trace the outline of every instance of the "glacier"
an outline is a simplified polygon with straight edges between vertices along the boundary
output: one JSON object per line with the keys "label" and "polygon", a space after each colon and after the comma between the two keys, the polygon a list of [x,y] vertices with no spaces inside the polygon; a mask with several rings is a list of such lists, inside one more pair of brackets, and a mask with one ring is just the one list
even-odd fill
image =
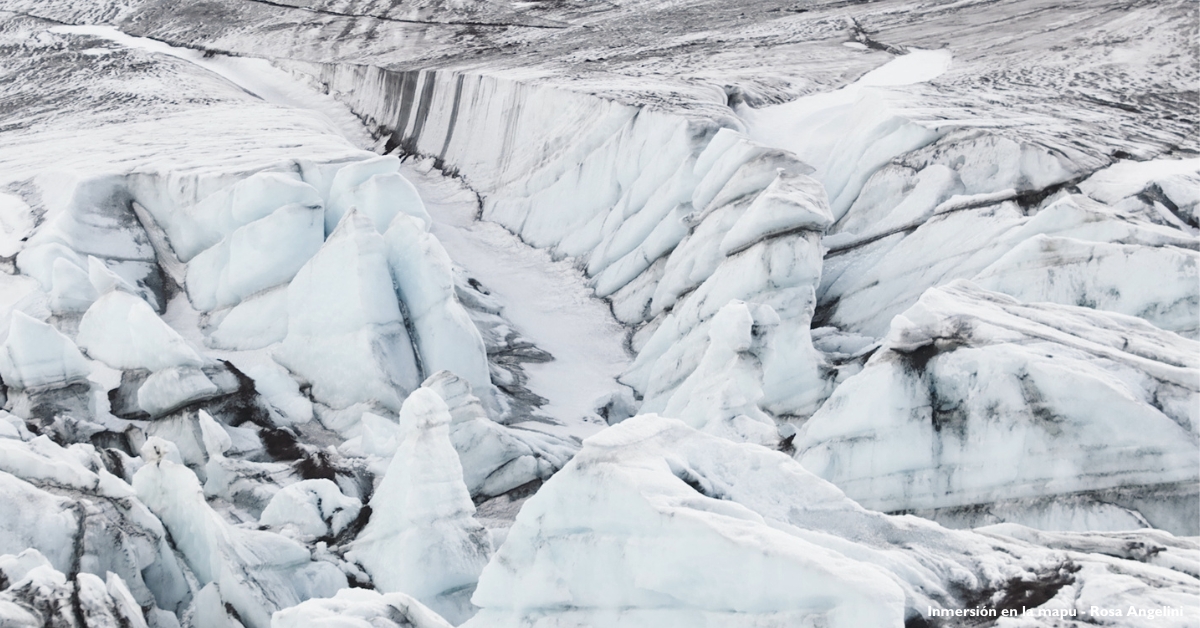
{"label": "glacier", "polygon": [[0,625],[177,628],[611,626],[1200,626],[1200,149],[1196,135],[1197,15],[1188,3],[942,1],[510,2],[0,0],[0,607]]}

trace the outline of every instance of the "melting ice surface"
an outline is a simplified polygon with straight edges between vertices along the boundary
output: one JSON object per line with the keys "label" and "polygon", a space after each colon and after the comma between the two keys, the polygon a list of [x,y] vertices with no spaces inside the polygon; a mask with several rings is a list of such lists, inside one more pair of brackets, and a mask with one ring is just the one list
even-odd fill
{"label": "melting ice surface", "polygon": [[886,89],[930,81],[945,73],[952,64],[952,51],[913,49],[907,54],[900,56],[865,74],[856,81],[837,90],[804,96],[787,103],[755,109],[740,107],[738,113],[746,122],[749,136],[762,144],[788,150],[816,168],[814,176],[824,184],[834,210],[835,218],[841,218],[868,178],[874,171],[895,156],[915,149],[936,139],[935,132],[908,122],[901,117],[904,96]]}
{"label": "melting ice surface", "polygon": [[[679,74],[654,48],[673,41],[651,20],[579,29],[577,8],[519,6],[563,21],[501,14],[496,3],[434,8],[472,21],[507,20],[485,37],[443,24],[428,29],[403,7],[351,0],[317,14],[270,4],[178,3],[176,14],[128,0],[118,14],[147,37],[132,37],[69,0],[0,0],[0,9],[49,11],[64,27],[0,11],[0,102],[33,103],[0,115],[0,625],[147,628],[949,627],[933,611],[1036,609],[1038,615],[996,621],[1001,628],[1062,625],[1053,616],[1089,617],[1082,625],[1195,627],[1200,620],[1200,162],[1157,103],[1049,110],[1035,124],[978,95],[976,44],[994,37],[954,23],[997,3],[907,6],[886,1],[804,11],[745,12],[750,31],[801,40],[840,22],[843,12],[886,10],[865,21],[900,40],[910,18],[948,43],[886,57],[828,40],[804,63],[760,70],[782,60],[769,45],[755,50],[749,93],[784,99],[792,86],[777,77],[860,73],[784,104],[735,110],[713,104],[714,84],[742,87],[747,81],[724,71],[745,62],[740,47],[678,57],[715,74]],[[1048,8],[1050,43],[1037,44],[1048,58],[1065,31],[1101,42],[1148,38],[1166,58],[1104,53],[1105,72],[1145,99],[1181,90],[1177,18],[1158,6],[1071,20],[1086,7]],[[1088,75],[1089,43],[1049,60],[990,74],[1015,99],[1028,72],[1052,85],[1059,67],[1079,70],[1070,86]],[[1090,617],[1091,607],[1161,610],[1160,617]],[[538,55],[562,54],[568,80],[543,67]],[[601,17],[650,9],[647,2],[596,8]],[[622,49],[621,39],[650,24],[653,40]],[[1087,87],[1119,105],[1120,93]]]}

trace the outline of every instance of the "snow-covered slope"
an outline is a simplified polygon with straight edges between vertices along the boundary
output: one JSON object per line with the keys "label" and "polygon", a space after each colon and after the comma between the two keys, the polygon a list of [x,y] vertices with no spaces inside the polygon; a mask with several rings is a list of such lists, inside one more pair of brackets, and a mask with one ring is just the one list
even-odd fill
{"label": "snow-covered slope", "polygon": [[1200,308],[1195,9],[1186,3],[941,1],[487,2],[0,0],[0,625],[175,627],[394,626],[1195,626],[1200,620]]}

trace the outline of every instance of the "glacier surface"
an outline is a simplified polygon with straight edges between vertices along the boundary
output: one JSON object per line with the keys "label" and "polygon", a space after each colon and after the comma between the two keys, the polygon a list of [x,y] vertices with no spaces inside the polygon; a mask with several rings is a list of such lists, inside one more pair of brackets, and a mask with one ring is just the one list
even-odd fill
{"label": "glacier surface", "polygon": [[1190,3],[932,1],[489,2],[0,0],[0,625],[175,628],[611,626],[1200,626],[1200,148],[1196,136],[1197,17]]}

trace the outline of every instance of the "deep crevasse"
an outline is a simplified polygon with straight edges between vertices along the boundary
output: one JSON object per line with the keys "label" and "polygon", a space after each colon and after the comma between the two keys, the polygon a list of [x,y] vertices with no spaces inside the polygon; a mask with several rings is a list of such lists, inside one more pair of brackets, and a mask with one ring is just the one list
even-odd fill
{"label": "deep crevasse", "polygon": [[[958,532],[859,508],[922,509],[922,514],[967,527],[1009,519],[1048,528],[1100,529],[1149,524],[1183,530],[1194,490],[1195,366],[1178,334],[1187,335],[1195,236],[1171,221],[1187,204],[1186,167],[1176,172],[1120,173],[1118,167],[1039,200],[1042,185],[1087,172],[1040,148],[985,134],[921,133],[900,102],[858,100],[833,119],[853,141],[830,152],[830,162],[856,163],[830,211],[827,162],[814,171],[791,155],[747,140],[734,118],[682,117],[514,80],[451,73],[390,73],[363,66],[318,72],[375,125],[402,120],[390,144],[457,170],[483,199],[483,214],[522,238],[571,259],[612,299],[615,315],[640,329],[626,380],[644,395],[643,406],[684,420],[643,415],[576,445],[601,425],[598,416],[576,424],[624,367],[623,332],[587,294],[569,260],[552,263],[494,225],[474,222],[474,194],[430,171],[430,161],[380,158],[328,139],[328,126],[296,145],[301,125],[280,109],[272,132],[249,138],[243,148],[226,138],[195,143],[210,153],[176,156],[174,164],[135,141],[118,156],[135,174],[83,178],[27,243],[8,282],[28,294],[13,317],[1,373],[16,415],[5,415],[4,490],[66,512],[41,537],[23,519],[5,520],[20,543],[45,549],[0,563],[18,581],[6,598],[41,605],[87,589],[97,617],[138,614],[124,598],[152,603],[153,625],[171,625],[164,608],[186,625],[309,625],[333,616],[443,626],[440,619],[408,595],[332,588],[369,582],[387,559],[356,561],[344,553],[358,537],[412,557],[413,537],[463,560],[421,596],[454,598],[457,621],[475,611],[466,603],[485,550],[480,523],[495,535],[500,556],[485,567],[474,602],[484,610],[471,624],[756,625],[821,620],[833,626],[902,625],[935,608],[1024,603],[1055,609],[1119,602],[1187,607],[1195,544],[1157,531],[1073,534],[1036,532],[1013,524]],[[1073,389],[1110,401],[1171,433],[1131,433],[1142,440],[1135,458],[1103,442],[1105,422],[1119,417],[1074,411]],[[1014,480],[996,476],[997,407],[1039,455]],[[102,586],[54,545],[119,546],[132,557]],[[567,426],[527,421],[504,427],[495,406],[520,401],[519,384],[553,397],[540,411]],[[412,443],[436,436],[434,486],[413,485]],[[928,150],[890,143],[892,153],[870,154],[881,128],[915,131]],[[523,365],[525,380],[496,356],[530,350],[529,339],[559,359]],[[1139,292],[1124,268],[1171,268],[1170,282]],[[573,325],[602,329],[573,354],[570,330],[549,329],[569,306]],[[435,408],[420,430],[394,420],[405,399]],[[428,365],[445,355],[468,360],[456,372],[429,373]],[[291,373],[274,364],[270,347],[290,340]],[[254,247],[285,232],[316,246]],[[613,423],[634,410],[612,395],[602,409]],[[209,128],[204,116],[180,117],[181,137]],[[807,468],[745,440],[794,449]],[[774,419],[813,413],[794,435]],[[175,563],[159,518],[174,536],[187,536]],[[860,297],[853,308],[830,279],[852,283]],[[135,529],[149,546],[95,531]],[[1058,377],[1040,351],[1068,363],[1071,377]],[[96,512],[74,497],[73,489],[102,495]],[[419,506],[385,514],[395,492]],[[127,455],[144,435],[159,436],[141,456]],[[269,618],[262,611],[321,595]],[[1081,442],[1100,454],[1063,457]],[[79,444],[59,447],[29,427]],[[445,463],[448,437],[462,467]],[[526,482],[551,477],[533,497]],[[60,178],[35,182],[48,196]],[[966,372],[996,372],[1004,377],[973,379]],[[812,316],[836,325],[810,331]],[[67,417],[26,426],[21,418]]]}
{"label": "deep crevasse", "polygon": [[[397,73],[361,66],[302,66],[372,124],[391,134],[389,145],[432,158],[465,178],[483,198],[483,214],[530,243],[576,261],[621,321],[633,327],[634,364],[621,378],[642,396],[641,412],[665,412],[711,432],[772,445],[796,429],[784,422],[778,434],[752,427],[759,407],[782,419],[811,417],[836,386],[866,368],[896,315],[904,313],[928,289],[960,278],[1032,302],[1047,301],[1113,313],[1138,316],[1187,338],[1195,335],[1198,242],[1191,226],[1136,195],[1155,186],[1176,190],[1174,206],[1191,207],[1175,166],[1113,179],[1097,160],[1006,137],[969,122],[930,121],[930,104],[908,88],[955,69],[946,51],[913,51],[841,90],[759,110],[738,109],[746,121],[653,111],[546,85],[534,78],[439,71]],[[1144,515],[1179,532],[1194,531],[1194,524],[1154,511],[1139,495],[1155,495],[1185,513],[1194,500],[1171,480],[1160,486],[1107,473],[1074,475],[1037,491],[1039,497],[1074,495],[1072,505],[1055,516],[1039,504],[1000,499],[982,520],[1010,520],[1043,526],[1122,527]],[[925,514],[962,525],[964,512],[993,502],[973,494],[955,465],[936,463],[932,483],[953,496]],[[1176,412],[1153,393],[1154,384],[1109,384],[1112,394],[1133,396],[1144,411],[1171,421]],[[838,452],[855,438],[847,426],[828,433],[802,427],[795,444]],[[867,411],[861,394],[847,413],[875,412],[879,421],[936,421],[942,407]],[[1036,426],[1046,391],[1024,379],[1012,411]],[[1189,487],[1196,481],[1194,455],[1171,458],[1169,437],[1152,446]],[[1130,270],[1140,264],[1174,269],[1158,290],[1142,290]],[[1159,358],[1186,369],[1180,394],[1194,405],[1200,390],[1194,359]],[[936,405],[955,407],[985,393],[969,386],[935,393]],[[743,323],[712,326],[717,312],[736,300],[751,304]],[[919,453],[966,446],[934,430],[914,445]],[[1033,432],[1049,449],[1077,438],[1043,426]],[[904,489],[891,509],[923,508],[915,487]],[[865,472],[866,485],[897,471],[885,466]],[[750,137],[791,149],[815,163],[815,171],[791,152],[762,146]],[[848,487],[855,498],[874,499],[874,489]],[[704,403],[688,403],[698,389],[715,391]],[[1187,448],[1194,449],[1197,431],[1185,420]],[[742,366],[728,361],[735,354],[749,356]],[[1082,435],[1103,428],[1085,424]],[[830,207],[824,192],[837,191]]]}

